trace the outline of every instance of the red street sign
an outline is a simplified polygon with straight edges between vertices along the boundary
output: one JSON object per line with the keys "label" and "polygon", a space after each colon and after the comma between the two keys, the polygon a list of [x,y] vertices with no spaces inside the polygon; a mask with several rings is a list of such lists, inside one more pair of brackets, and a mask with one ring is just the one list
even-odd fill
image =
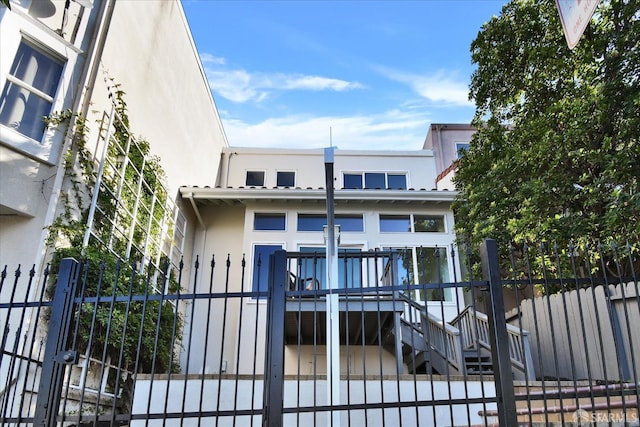
{"label": "red street sign", "polygon": [[564,32],[569,48],[573,49],[577,44],[597,6],[601,0],[556,0],[556,4],[558,9]]}

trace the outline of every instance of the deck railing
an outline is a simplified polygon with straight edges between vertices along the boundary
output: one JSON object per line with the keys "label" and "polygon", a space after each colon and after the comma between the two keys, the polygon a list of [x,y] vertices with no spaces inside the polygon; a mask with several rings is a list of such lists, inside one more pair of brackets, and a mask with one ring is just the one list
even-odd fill
{"label": "deck railing", "polygon": [[[483,348],[490,352],[491,350],[489,326],[489,320],[486,314],[476,311],[473,307],[468,306],[455,318],[450,322],[454,327],[460,330],[460,333],[463,349],[478,348],[478,346]],[[519,378],[532,380],[536,379],[535,375],[533,362],[529,340],[529,332],[513,325],[507,324],[507,330],[509,353],[511,364],[514,369],[514,377]]]}

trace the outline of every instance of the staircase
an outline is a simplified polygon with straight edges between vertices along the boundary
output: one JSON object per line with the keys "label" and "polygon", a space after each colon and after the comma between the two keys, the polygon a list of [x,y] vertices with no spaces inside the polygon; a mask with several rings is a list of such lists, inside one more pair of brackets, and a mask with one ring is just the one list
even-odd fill
{"label": "staircase", "polygon": [[469,349],[464,351],[464,359],[465,371],[467,375],[493,375],[493,367],[491,355],[487,350],[481,349]]}
{"label": "staircase", "polygon": [[[403,363],[407,366],[409,373],[418,373],[449,375],[494,375],[490,346],[488,317],[468,307],[448,324],[429,313],[425,306],[402,294],[398,298],[408,306],[404,316],[400,320],[400,337],[394,337],[392,330],[386,346],[392,346],[396,339],[401,339]],[[514,379],[535,379],[528,341],[528,332],[516,328],[511,325],[507,325],[510,343],[510,356]]]}

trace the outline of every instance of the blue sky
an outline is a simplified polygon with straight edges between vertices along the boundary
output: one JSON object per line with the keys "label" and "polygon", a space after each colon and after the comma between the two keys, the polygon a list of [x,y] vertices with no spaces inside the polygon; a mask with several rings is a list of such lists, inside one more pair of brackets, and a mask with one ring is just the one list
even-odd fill
{"label": "blue sky", "polygon": [[469,48],[483,23],[499,13],[505,1],[482,0],[362,1],[349,0],[315,1],[300,0],[268,1],[181,0],[229,141],[232,146],[312,148],[328,147],[331,140],[339,149],[374,149],[415,150],[421,148],[429,125],[433,123],[470,123],[475,109],[467,96],[472,67]]}

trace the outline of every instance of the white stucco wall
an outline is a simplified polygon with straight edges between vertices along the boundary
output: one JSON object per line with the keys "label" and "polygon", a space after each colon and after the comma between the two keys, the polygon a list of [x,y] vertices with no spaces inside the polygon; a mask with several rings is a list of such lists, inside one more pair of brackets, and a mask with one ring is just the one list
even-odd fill
{"label": "white stucco wall", "polygon": [[[0,8],[0,34],[3,44],[0,54],[0,84],[5,85],[4,77],[12,63],[22,31],[66,59],[65,70],[55,98],[53,111],[82,108],[81,96],[87,96],[88,149],[99,156],[101,151],[95,149],[99,127],[98,120],[111,111],[110,86],[118,83],[125,94],[132,133],[150,142],[152,155],[158,156],[166,173],[169,196],[175,198],[180,185],[213,185],[217,175],[221,149],[227,145],[220,120],[179,0],[127,1],[94,0],[91,9],[87,11],[77,40],[73,46],[35,22],[27,13],[30,0],[14,2],[14,11]],[[63,160],[64,132],[54,132],[45,138],[46,153],[28,152],[11,143],[8,131],[0,129],[0,262],[10,265],[35,262],[40,265],[46,228],[62,210],[61,201],[65,191],[59,167]],[[103,51],[96,61],[97,73],[95,81],[80,81],[92,43],[100,40],[106,35]],[[94,36],[92,24],[103,11],[108,30]],[[61,11],[65,1],[55,1],[56,11]],[[109,5],[113,5],[113,15],[109,18]],[[74,12],[79,7],[72,2]]]}
{"label": "white stucco wall", "polygon": [[[116,1],[102,60],[103,73],[98,83],[104,86],[103,77],[112,77],[124,92],[133,133],[142,137],[151,143],[151,152],[160,158],[168,179],[170,194],[175,194],[179,185],[214,185],[221,149],[227,145],[220,120],[179,0],[162,1]],[[102,96],[95,102],[99,109],[108,109],[104,102],[108,100]]]}
{"label": "white stucco wall", "polygon": [[[296,173],[296,187],[305,188],[309,187],[316,188],[325,187],[324,149],[308,150],[261,149],[231,147],[224,151],[218,183],[220,187],[245,187],[246,171],[265,171],[265,187],[271,188],[276,186],[276,176],[278,171],[292,171]],[[342,188],[342,172],[376,172],[407,173],[407,188],[426,189],[435,188],[435,165],[432,150],[398,151],[369,151],[335,150],[334,163],[335,189]]]}
{"label": "white stucco wall", "polygon": [[429,149],[433,151],[435,157],[436,173],[439,174],[447,168],[458,158],[456,146],[457,143],[469,143],[472,137],[475,132],[475,128],[470,125],[462,124],[431,124],[423,145],[423,149]]}
{"label": "white stucco wall", "polygon": [[[341,381],[341,401],[333,404],[388,403],[402,401],[408,405],[400,410],[396,408],[357,410],[342,412],[340,425],[375,426],[452,425],[483,425],[487,422],[494,423],[495,419],[480,417],[479,411],[496,409],[495,403],[473,403],[415,407],[412,402],[421,401],[425,402],[455,400],[463,402],[468,399],[496,398],[494,382],[465,381],[447,381],[443,379],[425,380],[421,379],[414,383],[413,379],[396,380],[392,378],[381,380],[376,378],[372,380],[352,379],[347,386],[347,381]],[[186,413],[195,417],[132,421],[131,426],[196,426],[200,421],[221,426],[244,425],[262,425],[262,416],[232,416],[234,410],[262,409],[263,395],[263,380],[224,378],[190,379],[186,382],[180,377],[169,382],[159,377],[152,382],[148,379],[137,379],[132,414],[151,414]],[[307,407],[326,404],[326,381],[303,378],[284,380],[283,408]],[[312,412],[298,413],[284,414],[283,426],[328,425],[327,412]],[[229,416],[216,418],[212,417],[199,420],[195,416],[201,409],[205,411],[228,411]]]}

